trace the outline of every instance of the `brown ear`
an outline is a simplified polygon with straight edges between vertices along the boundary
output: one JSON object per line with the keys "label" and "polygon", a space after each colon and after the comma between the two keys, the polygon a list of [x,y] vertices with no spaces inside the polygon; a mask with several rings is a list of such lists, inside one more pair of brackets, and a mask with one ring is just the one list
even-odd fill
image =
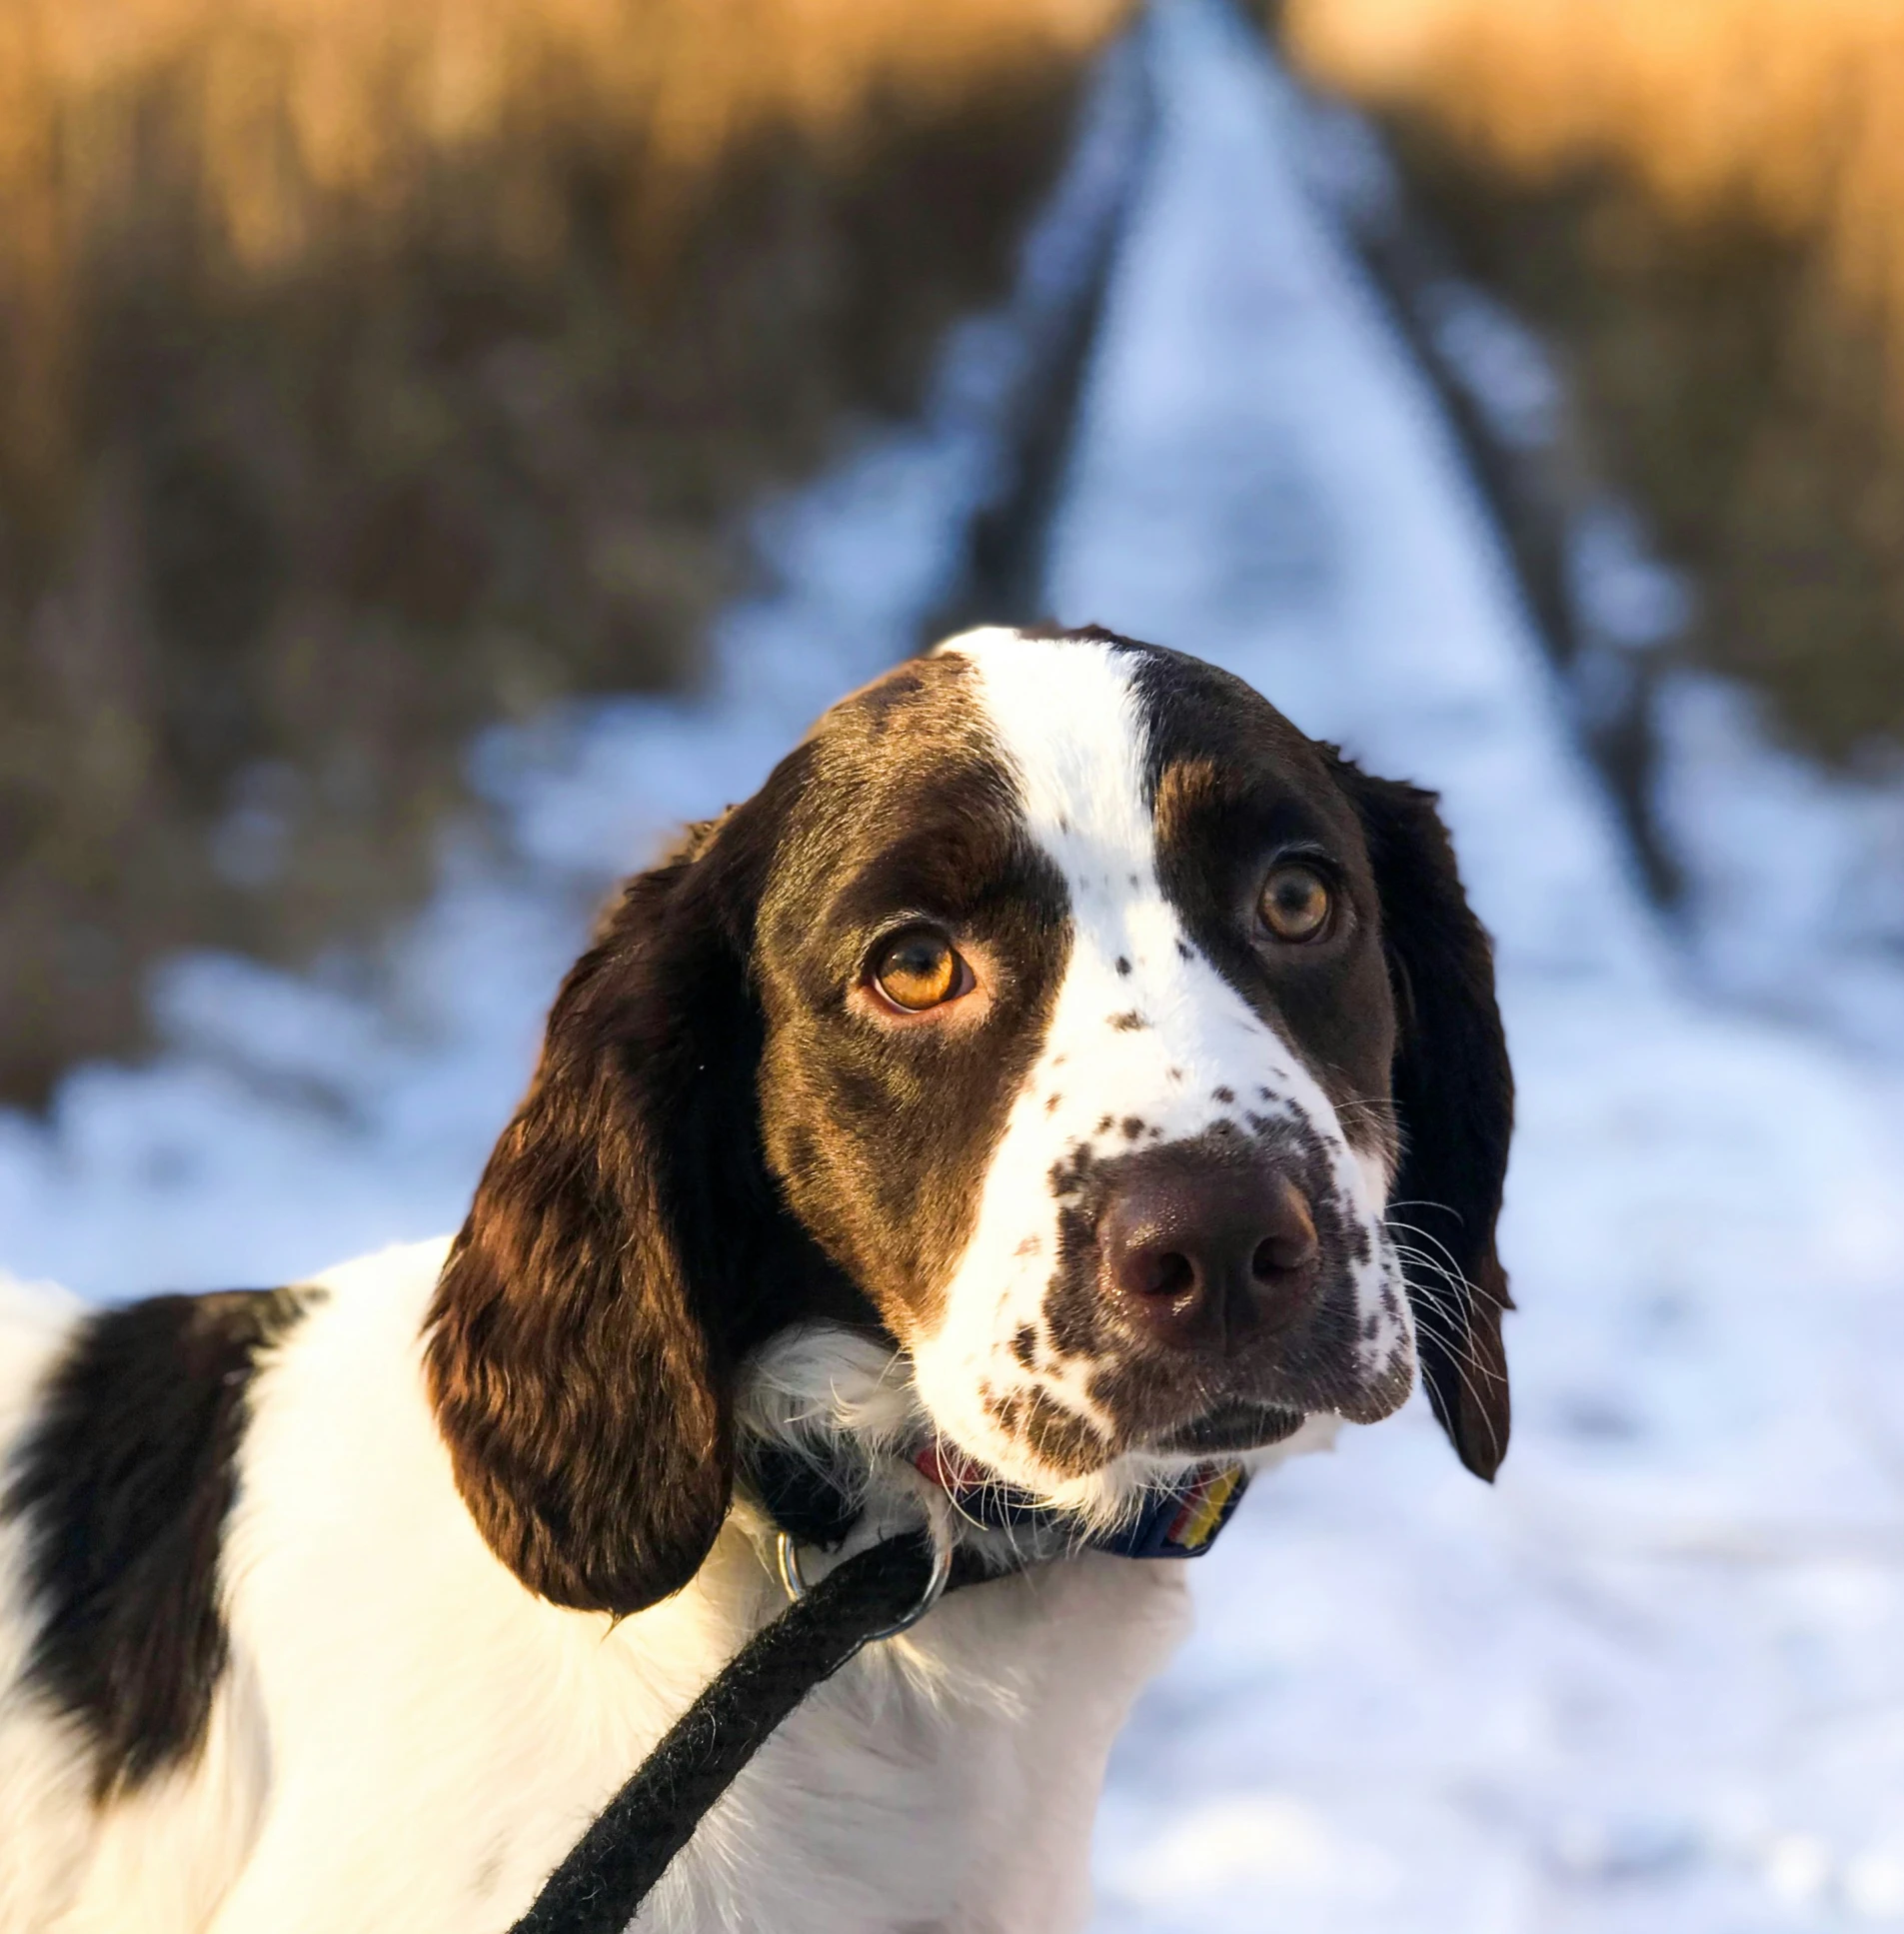
{"label": "brown ear", "polygon": [[778,1208],[760,1155],[755,1080],[761,1030],[746,971],[755,897],[744,837],[708,836],[677,861],[634,880],[556,998],[534,1084],[492,1155],[437,1288],[427,1327],[427,1382],[463,1498],[497,1556],[533,1591],[563,1606],[628,1614],[677,1590],[694,1575],[720,1529],[732,1481],[731,1383]]}
{"label": "brown ear", "polygon": [[1467,902],[1434,795],[1405,784],[1375,780],[1344,764],[1338,772],[1360,815],[1380,897],[1383,932],[1400,1027],[1391,1082],[1402,1134],[1402,1155],[1392,1192],[1392,1223],[1407,1256],[1405,1266],[1424,1381],[1435,1413],[1468,1470],[1491,1480],[1505,1453],[1511,1424],[1507,1368],[1500,1330],[1502,1311],[1513,1305],[1494,1241],[1512,1126],[1513,1080],[1495,995],[1491,944]]}

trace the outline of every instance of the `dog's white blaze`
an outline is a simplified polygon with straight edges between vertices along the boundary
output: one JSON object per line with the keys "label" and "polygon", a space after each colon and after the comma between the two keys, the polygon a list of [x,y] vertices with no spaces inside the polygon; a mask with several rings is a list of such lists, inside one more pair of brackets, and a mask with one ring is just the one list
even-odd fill
{"label": "dog's white blaze", "polygon": [[1387,1179],[1379,1162],[1351,1151],[1330,1101],[1288,1045],[1192,946],[1156,877],[1153,824],[1144,789],[1145,734],[1128,657],[1088,641],[1031,639],[993,628],[952,638],[939,649],[972,664],[989,725],[1016,777],[1029,834],[1061,870],[1070,894],[1073,946],[1040,1056],[1014,1101],[985,1181],[971,1237],[950,1283],[940,1328],[913,1348],[920,1394],[943,1430],[1001,1473],[1077,1510],[1114,1514],[1143,1479],[1187,1459],[1126,1456],[1090,1479],[1057,1479],[987,1412],[985,1401],[1036,1387],[1090,1424],[1106,1424],[1086,1385],[1096,1364],[1040,1353],[1034,1376],[1011,1354],[1013,1335],[1040,1324],[1058,1228],[1050,1172],[1082,1145],[1103,1156],[1196,1134],[1225,1119],[1285,1113],[1306,1123],[1329,1151],[1338,1192],[1370,1234],[1369,1261],[1355,1272],[1363,1371],[1374,1374],[1413,1344],[1399,1268],[1381,1229]]}

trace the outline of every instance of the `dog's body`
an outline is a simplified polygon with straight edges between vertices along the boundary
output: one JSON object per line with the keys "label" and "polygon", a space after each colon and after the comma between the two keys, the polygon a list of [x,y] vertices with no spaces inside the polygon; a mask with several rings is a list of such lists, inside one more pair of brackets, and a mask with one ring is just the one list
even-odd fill
{"label": "dog's body", "polygon": [[[224,1559],[231,1652],[196,1760],[94,1810],[94,1740],[50,1711],[8,1712],[0,1725],[0,1928],[38,1934],[266,1934],[374,1928],[448,1934],[506,1927],[671,1720],[784,1599],[742,1528],[730,1528],[686,1590],[617,1624],[531,1596],[494,1559],[460,1501],[420,1376],[419,1337],[447,1246],[439,1241],[373,1256],[323,1277],[294,1337],[257,1376]],[[642,1923],[666,1930],[757,1929],[782,1934],[1063,1928],[1080,1913],[1084,1848],[1104,1757],[1130,1699],[1173,1642],[1183,1618],[1180,1567],[1093,1556],[952,1594],[910,1638],[876,1650],[810,1701],[764,1751],[667,1878]],[[60,1324],[43,1325],[42,1358],[56,1351]]]}
{"label": "dog's body", "polygon": [[[456,1242],[389,1251],[290,1290],[88,1311],[48,1291],[0,1296],[0,1934],[502,1930],[678,1712],[781,1603],[750,1446],[845,1469],[864,1535],[922,1510],[997,1570],[823,1687],[770,1742],[663,1881],[642,1925],[800,1934],[1043,1934],[1082,1922],[1089,1820],[1115,1729],[1186,1623],[1181,1567],[1077,1549],[1020,1563],[1006,1534],[959,1527],[913,1461],[922,1442],[943,1442],[1088,1531],[1212,1456],[1258,1466],[1395,1407],[1420,1356],[1440,1416],[1467,1462],[1490,1473],[1506,1440],[1494,1223],[1509,1097],[1485,955],[1425,796],[1362,778],[1207,667],[1102,636],[976,634],[842,704],[757,795],[631,889],[557,1001],[541,1069]],[[1394,1245],[1383,1216],[1390,1196],[1410,1200],[1440,1263]]]}

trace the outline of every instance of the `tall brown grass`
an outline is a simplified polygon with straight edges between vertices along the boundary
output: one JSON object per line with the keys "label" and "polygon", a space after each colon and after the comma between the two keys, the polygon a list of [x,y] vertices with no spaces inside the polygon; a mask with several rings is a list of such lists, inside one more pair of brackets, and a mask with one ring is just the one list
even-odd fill
{"label": "tall brown grass", "polygon": [[[578,217],[569,177],[584,152],[615,176],[640,169],[640,190],[621,207],[619,242],[640,252],[678,229],[738,150],[767,137],[793,140],[820,167],[853,169],[881,118],[916,122],[954,117],[982,92],[1073,59],[1102,38],[1121,0],[10,0],[0,15],[0,262],[16,350],[55,378],[68,360],[62,338],[90,255],[116,239],[165,248],[181,220],[233,279],[289,273],[334,242],[341,221],[393,247],[447,186],[465,199],[462,224],[519,259],[546,262],[572,242]],[[15,399],[44,449],[58,442],[58,383]]]}
{"label": "tall brown grass", "polygon": [[60,0],[0,4],[0,1096],[39,1094],[64,1062],[136,1039],[144,965],[172,946],[213,943],[288,957],[374,928],[420,885],[470,730],[575,688],[653,684],[686,676],[706,613],[734,584],[733,517],[755,492],[814,463],[845,415],[904,408],[948,319],[999,290],[1018,226],[1061,151],[1080,64],[1123,13],[1125,0]]}
{"label": "tall brown grass", "polygon": [[1669,547],[1703,579],[1706,609],[1691,648],[1762,683],[1792,734],[1828,755],[1847,756],[1874,739],[1904,740],[1904,7],[1891,0],[1283,0],[1283,30],[1303,68],[1375,109],[1390,131],[1415,189],[1473,270],[1547,328],[1564,353],[1610,468],[1650,509]]}
{"label": "tall brown grass", "polygon": [[1682,221],[1747,217],[1782,236],[1822,239],[1842,298],[1881,319],[1896,345],[1904,379],[1904,9],[1894,0],[1286,0],[1285,27],[1299,56],[1317,77],[1384,107],[1425,111],[1450,136],[1523,182],[1556,182],[1586,165],[1611,163],[1630,171],[1667,215]]}

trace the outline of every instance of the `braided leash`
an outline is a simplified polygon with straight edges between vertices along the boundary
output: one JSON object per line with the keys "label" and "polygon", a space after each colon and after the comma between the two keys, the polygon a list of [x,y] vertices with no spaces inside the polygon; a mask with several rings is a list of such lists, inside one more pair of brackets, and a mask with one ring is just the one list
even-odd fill
{"label": "braided leash", "polygon": [[[743,1647],[667,1734],[557,1869],[510,1934],[622,1934],[662,1874],[744,1766],[812,1690],[838,1672],[866,1645],[905,1630],[931,1609],[943,1593],[995,1574],[966,1550],[953,1556],[921,1530],[889,1537],[843,1563],[810,1590],[803,1581],[797,1549],[804,1540],[833,1549],[849,1534],[860,1512],[845,1488],[814,1475],[805,1459],[787,1458],[777,1467],[763,1454],[754,1473],[778,1525],[780,1573],[796,1603]],[[1155,1492],[1126,1525],[1081,1540],[1089,1548],[1129,1558],[1188,1558],[1205,1551],[1231,1515],[1247,1480],[1239,1467],[1207,1465],[1185,1472],[1174,1486]],[[1063,1516],[933,1445],[917,1462],[966,1521],[1027,1534],[1038,1526],[1065,1528]]]}
{"label": "braided leash", "polygon": [[813,1689],[839,1671],[870,1641],[912,1623],[911,1613],[930,1604],[945,1581],[927,1535],[909,1532],[885,1540],[843,1563],[747,1643],[671,1729],[559,1866],[510,1934],[621,1934],[698,1824],[767,1739]]}

